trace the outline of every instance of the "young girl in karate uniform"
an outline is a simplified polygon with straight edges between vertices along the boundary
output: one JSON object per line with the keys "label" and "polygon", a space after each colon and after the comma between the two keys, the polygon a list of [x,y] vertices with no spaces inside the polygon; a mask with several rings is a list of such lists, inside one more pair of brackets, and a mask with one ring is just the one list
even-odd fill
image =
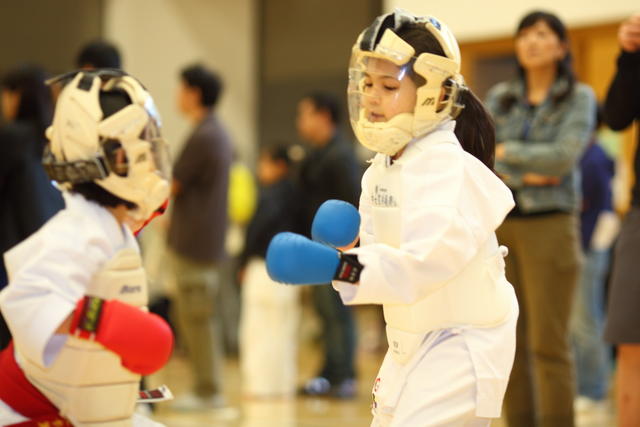
{"label": "young girl in karate uniform", "polygon": [[[512,286],[505,279],[504,260],[508,249],[499,246],[494,232],[514,205],[511,192],[493,172],[495,139],[492,121],[478,99],[468,90],[460,73],[460,54],[457,42],[444,23],[433,17],[416,17],[400,10],[379,17],[360,35],[353,47],[349,75],[349,101],[351,122],[359,142],[377,152],[363,178],[359,210],[359,238],[346,246],[332,235],[348,221],[340,218],[341,208],[319,210],[314,223],[314,237],[320,244],[289,233],[275,237],[267,254],[268,270],[277,280],[290,283],[321,283],[320,270],[325,267],[345,304],[378,304],[383,305],[389,348],[373,386],[373,426],[489,426],[492,418],[498,418],[514,357],[518,307]],[[325,245],[330,244],[342,250],[337,251]]]}

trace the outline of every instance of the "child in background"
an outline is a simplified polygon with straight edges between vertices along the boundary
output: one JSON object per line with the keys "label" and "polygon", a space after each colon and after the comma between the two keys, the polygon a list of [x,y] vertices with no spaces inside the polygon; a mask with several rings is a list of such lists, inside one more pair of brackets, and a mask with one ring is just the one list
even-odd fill
{"label": "child in background", "polygon": [[288,146],[282,142],[263,148],[260,153],[257,172],[260,189],[258,207],[247,229],[245,246],[240,258],[240,282],[242,286],[242,298],[240,328],[240,362],[244,393],[252,397],[274,397],[291,396],[295,391],[297,360],[297,334],[300,315],[299,298],[299,289],[295,287],[274,286],[266,271],[265,260],[266,249],[272,237],[280,231],[295,229],[296,211],[298,206],[295,187],[290,177],[291,161],[288,154]]}
{"label": "child in background", "polygon": [[611,183],[614,175],[615,165],[613,161],[599,144],[597,132],[602,124],[601,109],[598,108],[596,125],[596,130],[580,162],[582,193],[582,207],[580,215],[580,225],[582,249],[586,259],[583,264],[571,319],[571,333],[576,370],[577,392],[574,406],[577,425],[586,424],[581,420],[589,418],[606,417],[609,409],[607,398],[612,368],[611,348],[609,344],[603,341],[605,314],[605,289],[610,265],[611,249],[619,231],[619,218],[613,210]]}

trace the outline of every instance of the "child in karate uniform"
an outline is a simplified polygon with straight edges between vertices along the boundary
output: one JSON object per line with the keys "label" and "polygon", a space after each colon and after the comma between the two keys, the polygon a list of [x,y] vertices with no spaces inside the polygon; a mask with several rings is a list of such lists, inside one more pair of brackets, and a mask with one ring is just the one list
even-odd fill
{"label": "child in karate uniform", "polygon": [[[417,17],[400,10],[379,17],[360,35],[353,48],[349,73],[349,98],[351,122],[360,143],[377,152],[363,178],[359,210],[360,220],[358,238],[346,245],[345,208],[334,202],[334,209],[319,209],[314,225],[314,242],[292,233],[275,236],[266,258],[271,275],[281,282],[315,284],[330,277],[345,304],[379,304],[383,306],[389,349],[373,386],[373,426],[489,426],[493,417],[498,419],[514,356],[518,307],[513,288],[505,279],[504,260],[508,249],[499,246],[494,232],[514,205],[510,191],[493,172],[495,138],[492,122],[479,100],[467,88],[460,73],[460,52],[455,38],[443,22],[431,16]],[[343,235],[336,238],[336,229],[344,229]]]}
{"label": "child in karate uniform", "polygon": [[160,426],[155,422],[134,413],[141,376],[157,371],[168,361],[173,345],[172,332],[164,320],[146,310],[147,286],[137,243],[132,233],[162,205],[169,195],[169,174],[165,143],[159,132],[159,119],[152,100],[145,88],[131,76],[116,70],[96,70],[67,76],[69,81],[58,98],[53,124],[47,131],[49,145],[44,161],[45,169],[64,189],[65,207],[29,238],[4,254],[10,283],[0,294],[0,307],[15,340],[0,355],[0,425],[32,425],[124,427]]}

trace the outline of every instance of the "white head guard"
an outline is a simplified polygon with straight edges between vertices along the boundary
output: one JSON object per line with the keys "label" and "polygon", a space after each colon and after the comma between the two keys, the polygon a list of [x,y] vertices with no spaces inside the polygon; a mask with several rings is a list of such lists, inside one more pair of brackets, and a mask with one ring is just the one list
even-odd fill
{"label": "white head guard", "polygon": [[[453,35],[446,25],[433,16],[417,17],[397,8],[393,13],[380,16],[366,29],[361,33],[353,47],[349,71],[349,108],[351,123],[356,135],[361,143],[368,148],[387,155],[394,155],[413,139],[425,135],[446,119],[456,117],[464,106],[459,101],[459,94],[464,85],[460,70],[461,61],[459,47]],[[373,85],[367,81],[377,74],[393,78],[399,81],[417,76],[422,77],[425,82],[417,87],[415,104],[392,117],[372,113],[367,105],[376,102]],[[423,52],[417,56],[414,48],[396,33],[404,27],[411,24],[421,26],[429,33],[434,36],[446,56]],[[394,99],[392,103],[400,104],[402,99]],[[445,97],[440,99],[443,88]]]}
{"label": "white head guard", "polygon": [[[70,185],[89,182],[94,182],[112,194],[137,206],[131,215],[136,219],[146,219],[168,198],[170,171],[166,142],[160,136],[160,119],[152,99],[144,87],[134,78],[120,70],[78,71],[71,81],[62,89],[57,102],[53,122],[46,133],[50,143],[44,159],[44,165],[51,178],[62,184]],[[114,96],[119,99],[114,111],[102,111]],[[58,80],[71,77],[62,75]],[[112,101],[110,109],[114,109]]]}

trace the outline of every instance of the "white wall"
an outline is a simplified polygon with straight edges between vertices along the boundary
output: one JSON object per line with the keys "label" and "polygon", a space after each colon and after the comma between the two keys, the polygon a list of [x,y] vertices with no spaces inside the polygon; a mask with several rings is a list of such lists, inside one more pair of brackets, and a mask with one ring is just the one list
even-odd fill
{"label": "white wall", "polygon": [[254,0],[134,0],[105,0],[104,27],[105,38],[115,42],[123,52],[124,68],[143,82],[153,95],[163,119],[163,131],[175,152],[189,132],[191,126],[179,115],[175,102],[180,70],[191,63],[200,62],[219,72],[225,83],[225,91],[217,111],[233,138],[239,154],[244,157],[251,156],[256,138],[256,121],[257,77],[253,69],[257,66],[256,50],[254,45],[256,28]]}
{"label": "white wall", "polygon": [[621,20],[635,12],[640,12],[640,4],[632,0],[539,0],[535,1],[501,0],[454,0],[450,1],[406,0],[384,0],[384,10],[389,11],[396,7],[404,8],[417,15],[431,14],[443,20],[451,29],[460,41],[471,41],[512,35],[520,18],[533,9],[542,9],[550,11],[556,14],[570,27],[601,23],[605,23]]}

